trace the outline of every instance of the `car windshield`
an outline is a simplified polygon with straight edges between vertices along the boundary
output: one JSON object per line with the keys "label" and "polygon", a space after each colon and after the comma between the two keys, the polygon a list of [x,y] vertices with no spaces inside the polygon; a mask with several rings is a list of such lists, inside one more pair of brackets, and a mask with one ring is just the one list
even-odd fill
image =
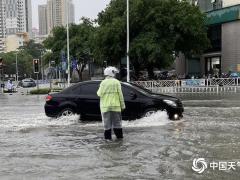
{"label": "car windshield", "polygon": [[126,83],[127,85],[141,92],[141,93],[149,95],[149,94],[153,94],[151,91],[141,86],[131,83]]}

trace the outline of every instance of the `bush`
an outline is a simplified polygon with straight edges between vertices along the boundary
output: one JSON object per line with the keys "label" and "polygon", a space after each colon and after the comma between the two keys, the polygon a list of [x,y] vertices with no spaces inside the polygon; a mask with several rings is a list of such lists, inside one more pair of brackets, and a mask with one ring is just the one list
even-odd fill
{"label": "bush", "polygon": [[49,88],[46,88],[42,89],[35,89],[30,91],[30,94],[47,94],[51,91],[50,90]]}
{"label": "bush", "polygon": [[[34,94],[32,95],[37,94],[47,94],[51,92],[50,88],[44,88],[40,89],[35,89],[30,91],[30,94]],[[53,87],[52,92],[59,92],[63,89],[61,88],[54,88]]]}

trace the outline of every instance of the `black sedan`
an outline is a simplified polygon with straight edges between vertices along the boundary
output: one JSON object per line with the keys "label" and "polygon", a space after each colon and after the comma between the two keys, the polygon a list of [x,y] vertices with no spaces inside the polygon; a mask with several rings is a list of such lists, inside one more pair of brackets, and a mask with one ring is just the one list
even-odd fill
{"label": "black sedan", "polygon": [[[96,93],[99,87],[101,81],[84,81],[76,84],[70,87],[65,89],[61,92],[53,94],[49,94],[46,98],[45,110],[45,114],[50,117],[55,117],[66,116],[74,114],[80,114],[82,120],[84,117],[101,118],[100,107],[100,100]],[[174,97],[161,94],[155,94],[148,90],[134,84],[122,82],[121,84],[126,107],[122,114],[123,119],[130,120],[143,117],[149,116],[153,113],[159,110],[164,110],[168,113],[169,119],[176,120],[182,118],[184,109],[182,103],[179,99]]]}

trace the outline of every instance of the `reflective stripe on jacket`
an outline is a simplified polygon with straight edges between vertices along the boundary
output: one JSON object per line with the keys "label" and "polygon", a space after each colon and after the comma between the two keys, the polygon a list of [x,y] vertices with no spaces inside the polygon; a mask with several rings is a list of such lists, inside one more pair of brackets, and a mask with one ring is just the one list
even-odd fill
{"label": "reflective stripe on jacket", "polygon": [[121,112],[121,110],[125,109],[125,105],[120,83],[117,79],[109,77],[106,78],[106,79],[102,81],[99,88],[97,92],[97,94],[100,98],[100,106],[101,112],[107,112],[112,111],[117,112]]}

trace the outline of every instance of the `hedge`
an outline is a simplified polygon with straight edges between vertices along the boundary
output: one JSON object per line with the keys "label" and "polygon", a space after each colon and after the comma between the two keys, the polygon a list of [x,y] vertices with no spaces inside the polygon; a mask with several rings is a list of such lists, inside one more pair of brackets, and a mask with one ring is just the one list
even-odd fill
{"label": "hedge", "polygon": [[[43,88],[39,89],[35,89],[30,91],[30,94],[34,94],[32,95],[37,94],[47,94],[51,92],[50,88]],[[58,92],[62,90],[62,88],[53,88],[52,91],[54,92]]]}

